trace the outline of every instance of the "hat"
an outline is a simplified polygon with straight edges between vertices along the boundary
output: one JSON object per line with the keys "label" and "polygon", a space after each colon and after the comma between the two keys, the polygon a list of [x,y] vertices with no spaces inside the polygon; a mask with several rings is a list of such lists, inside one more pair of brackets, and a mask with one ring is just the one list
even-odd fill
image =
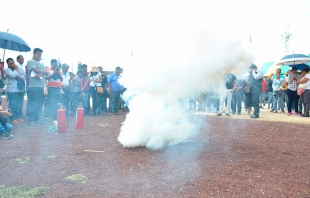
{"label": "hat", "polygon": [[252,67],[253,69],[258,68],[255,64],[251,64],[250,68],[249,66],[250,70]]}
{"label": "hat", "polygon": [[62,63],[62,68],[69,68],[69,67],[65,62],[63,65]]}
{"label": "hat", "polygon": [[92,72],[99,72],[98,68],[96,66],[92,66],[91,71]]}
{"label": "hat", "polygon": [[286,84],[282,84],[280,87],[281,90],[287,90],[288,86]]}

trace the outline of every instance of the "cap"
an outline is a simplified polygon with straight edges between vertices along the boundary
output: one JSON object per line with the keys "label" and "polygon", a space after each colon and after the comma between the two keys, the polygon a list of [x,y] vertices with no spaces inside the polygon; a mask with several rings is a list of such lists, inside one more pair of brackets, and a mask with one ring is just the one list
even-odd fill
{"label": "cap", "polygon": [[258,68],[255,64],[251,64],[250,68],[249,66],[250,70],[252,67],[253,69]]}

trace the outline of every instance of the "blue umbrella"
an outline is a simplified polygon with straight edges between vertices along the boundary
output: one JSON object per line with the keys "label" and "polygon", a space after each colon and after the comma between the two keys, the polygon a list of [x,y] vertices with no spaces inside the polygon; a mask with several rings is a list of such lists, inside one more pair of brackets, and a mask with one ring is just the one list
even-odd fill
{"label": "blue umbrella", "polygon": [[282,58],[282,59],[276,64],[280,66],[281,65],[288,65],[292,67],[298,65],[303,64],[309,62],[310,62],[310,57],[306,56],[308,55],[300,54],[290,54],[292,55],[288,55]]}
{"label": "blue umbrella", "polygon": [[290,65],[288,66],[292,67],[296,67],[298,69],[296,70],[301,70],[306,68],[310,68],[310,66],[308,64],[302,63],[304,64]]}
{"label": "blue umbrella", "polygon": [[4,60],[5,50],[7,49],[15,51],[26,52],[31,50],[27,43],[24,40],[17,36],[13,34],[6,32],[0,32],[0,48],[2,48],[4,49],[4,53],[3,58]]}

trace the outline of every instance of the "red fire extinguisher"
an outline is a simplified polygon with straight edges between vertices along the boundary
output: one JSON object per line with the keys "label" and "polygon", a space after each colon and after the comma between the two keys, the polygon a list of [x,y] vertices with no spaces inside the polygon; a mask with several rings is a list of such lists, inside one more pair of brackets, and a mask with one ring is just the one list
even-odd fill
{"label": "red fire extinguisher", "polygon": [[57,118],[58,130],[61,134],[62,133],[66,132],[67,128],[66,117],[66,111],[62,105],[63,104],[57,104],[59,105],[59,109],[57,111]]}
{"label": "red fire extinguisher", "polygon": [[84,109],[81,104],[80,102],[78,109],[77,107],[76,112],[76,129],[83,129],[84,127]]}

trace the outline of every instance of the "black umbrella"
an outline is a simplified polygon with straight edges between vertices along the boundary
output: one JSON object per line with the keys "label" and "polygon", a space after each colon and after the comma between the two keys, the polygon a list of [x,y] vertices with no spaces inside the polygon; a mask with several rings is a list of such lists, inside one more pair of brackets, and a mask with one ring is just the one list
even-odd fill
{"label": "black umbrella", "polygon": [[3,48],[4,50],[3,59],[4,61],[5,51],[6,49],[15,51],[26,52],[31,50],[31,49],[25,41],[16,35],[6,32],[0,32],[0,48]]}

